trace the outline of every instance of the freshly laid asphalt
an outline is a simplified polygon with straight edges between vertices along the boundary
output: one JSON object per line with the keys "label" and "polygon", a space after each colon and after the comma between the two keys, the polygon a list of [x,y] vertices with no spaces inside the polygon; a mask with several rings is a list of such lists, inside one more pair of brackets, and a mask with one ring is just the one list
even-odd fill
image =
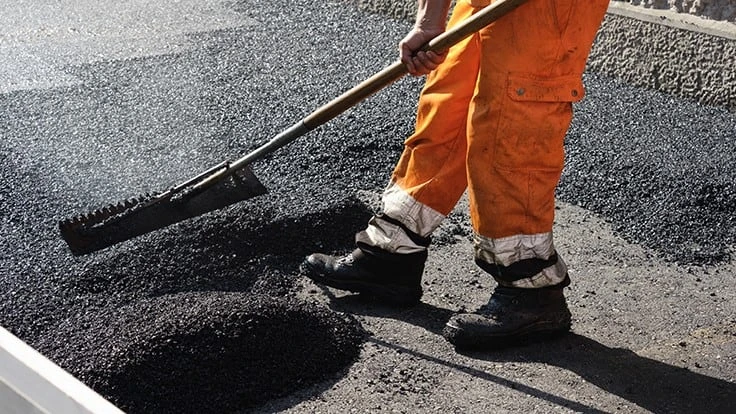
{"label": "freshly laid asphalt", "polygon": [[[298,262],[311,251],[345,251],[371,212],[355,195],[382,189],[411,129],[421,79],[404,79],[333,121],[253,166],[256,174],[270,190],[268,194],[84,257],[72,257],[55,229],[59,220],[145,192],[162,190],[221,161],[239,157],[395,59],[395,45],[410,24],[362,11],[350,2],[271,1],[201,2],[190,0],[159,6],[138,0],[102,10],[92,0],[41,6],[20,0],[0,17],[0,253],[0,323],[122,408],[134,412],[219,412],[251,407],[313,385],[333,382],[358,358],[368,335],[356,318],[299,297]],[[568,164],[559,189],[559,201],[581,207],[608,222],[621,238],[682,269],[699,269],[731,263],[736,239],[736,115],[725,108],[703,106],[587,73],[588,97],[578,105],[567,143]],[[461,226],[439,244],[468,237],[467,228]]]}

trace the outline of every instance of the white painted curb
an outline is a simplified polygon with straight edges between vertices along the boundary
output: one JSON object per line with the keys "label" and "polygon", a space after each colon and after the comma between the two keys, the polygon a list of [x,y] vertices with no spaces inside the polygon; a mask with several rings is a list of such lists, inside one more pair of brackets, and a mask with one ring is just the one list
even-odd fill
{"label": "white painted curb", "polygon": [[122,414],[122,411],[67,372],[0,326],[0,413],[7,414],[45,413],[54,414]]}

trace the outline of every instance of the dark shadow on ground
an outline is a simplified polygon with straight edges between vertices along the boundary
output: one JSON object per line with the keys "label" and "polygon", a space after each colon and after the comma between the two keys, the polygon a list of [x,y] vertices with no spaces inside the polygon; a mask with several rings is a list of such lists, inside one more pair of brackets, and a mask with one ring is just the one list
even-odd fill
{"label": "dark shadow on ground", "polygon": [[[582,335],[571,333],[543,343],[533,343],[514,348],[501,349],[487,352],[470,352],[460,351],[463,355],[480,360],[500,362],[535,362],[556,366],[573,372],[586,381],[606,391],[654,413],[732,413],[736,403],[736,384],[639,355],[629,349],[610,347]],[[337,296],[325,288],[325,292],[330,298],[330,307],[340,312],[399,320],[425,329],[440,336],[444,325],[454,312],[424,303],[411,307],[399,308],[374,302],[360,294]],[[477,377],[580,412],[596,413],[604,411],[576,401],[570,396],[561,396],[504,378],[501,373],[497,375],[419,352],[372,337],[368,341],[413,355],[432,362],[447,366]]]}
{"label": "dark shadow on ground", "polygon": [[497,353],[473,353],[467,355],[477,358],[492,361],[516,361],[520,359],[554,365],[574,372],[590,383],[594,384],[602,389],[655,413],[731,413],[736,405],[736,384],[638,355],[629,349],[608,347],[590,338],[573,333],[555,341],[544,344],[539,344]]}
{"label": "dark shadow on ground", "polygon": [[413,325],[421,327],[430,332],[440,335],[445,324],[454,312],[448,309],[440,308],[422,302],[414,306],[399,307],[389,304],[377,303],[373,298],[358,294],[353,294],[337,297],[330,290],[323,288],[324,293],[330,298],[330,307],[337,312],[344,312],[356,315],[360,315],[385,318],[397,320],[409,323]]}
{"label": "dark shadow on ground", "polygon": [[452,368],[467,374],[499,385],[504,386],[537,398],[565,407],[569,408],[577,412],[590,413],[605,413],[605,412],[585,404],[579,403],[570,399],[552,394],[541,389],[530,386],[511,380],[507,379],[500,375],[495,375],[479,369],[460,364],[416,351],[375,338],[372,338],[367,341],[383,346],[438,364]]}
{"label": "dark shadow on ground", "polygon": [[[609,347],[587,337],[572,333],[555,340],[516,348],[484,352],[462,353],[467,356],[480,360],[500,362],[533,362],[549,364],[574,372],[588,382],[606,391],[654,413],[732,413],[736,403],[736,384],[638,355],[629,349]],[[468,374],[580,412],[599,413],[603,411],[563,396],[558,396],[537,388],[506,379],[500,374],[496,375],[474,368],[425,354],[371,337],[370,342],[398,350],[432,362],[447,366]]]}

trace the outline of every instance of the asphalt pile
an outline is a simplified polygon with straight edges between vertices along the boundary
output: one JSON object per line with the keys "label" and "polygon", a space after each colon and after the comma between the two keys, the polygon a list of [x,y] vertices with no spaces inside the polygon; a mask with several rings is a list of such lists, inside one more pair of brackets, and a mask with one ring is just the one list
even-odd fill
{"label": "asphalt pile", "polygon": [[[310,252],[348,249],[354,234],[371,216],[365,205],[354,197],[356,190],[376,188],[383,181],[402,140],[387,140],[374,132],[389,129],[383,121],[358,127],[355,115],[346,114],[343,122],[354,122],[353,135],[333,135],[326,144],[324,131],[253,166],[271,193],[83,257],[73,258],[58,235],[57,221],[143,193],[161,191],[226,159],[241,156],[338,94],[369,71],[378,70],[393,57],[393,45],[390,58],[375,60],[358,75],[323,64],[336,53],[330,45],[350,31],[343,24],[365,18],[360,11],[335,5],[317,7],[305,1],[287,5],[241,4],[242,12],[266,23],[262,26],[191,35],[192,48],[186,53],[120,61],[108,61],[65,68],[83,82],[78,86],[10,93],[1,96],[0,195],[2,244],[0,248],[0,324],[128,412],[228,412],[247,408],[311,385],[336,379],[357,357],[366,334],[354,318],[296,298],[299,262]],[[377,16],[366,19],[392,43],[405,28]],[[384,45],[378,44],[361,49],[366,55],[380,56]],[[307,56],[296,63],[278,51]],[[366,173],[359,183],[343,171],[360,172]],[[293,30],[282,34],[274,44],[273,32]],[[375,151],[368,159],[363,154],[367,148]],[[310,37],[301,32],[311,25]]]}
{"label": "asphalt pile", "polygon": [[[355,194],[381,191],[411,129],[421,80],[406,78],[311,134],[255,164],[254,171],[271,193],[79,258],[71,257],[57,233],[56,221],[144,192],[159,191],[228,158],[240,156],[394,60],[396,44],[410,25],[340,4],[299,2],[240,2],[234,5],[243,15],[263,22],[262,26],[191,35],[192,48],[179,54],[67,67],[82,83],[78,86],[9,93],[0,97],[0,323],[129,412],[225,412],[249,407],[309,385],[334,381],[358,355],[366,334],[352,317],[297,299],[299,262],[312,251],[343,252],[351,249],[354,232],[362,229],[372,212]],[[559,190],[560,199],[591,209],[612,222],[622,235],[671,260],[700,265],[730,260],[734,241],[736,116],[723,108],[706,107],[587,74],[588,98],[576,106],[576,115],[567,143],[568,165]],[[442,242],[469,235],[466,226],[457,226]]]}
{"label": "asphalt pile", "polygon": [[[307,385],[330,378],[327,374],[340,372],[345,365],[356,358],[356,345],[361,339],[361,330],[351,318],[297,300],[242,292],[189,292],[155,297],[117,308],[106,307],[61,323],[56,329],[57,335],[66,339],[65,345],[76,344],[73,355],[64,349],[55,351],[56,355],[68,357],[60,362],[73,367],[78,377],[108,397],[114,403],[130,412],[176,412],[180,413],[235,412],[264,402],[276,395],[285,395]],[[50,350],[61,345],[57,340],[47,346],[41,341],[39,347]],[[94,357],[89,360],[79,360],[76,353]]]}

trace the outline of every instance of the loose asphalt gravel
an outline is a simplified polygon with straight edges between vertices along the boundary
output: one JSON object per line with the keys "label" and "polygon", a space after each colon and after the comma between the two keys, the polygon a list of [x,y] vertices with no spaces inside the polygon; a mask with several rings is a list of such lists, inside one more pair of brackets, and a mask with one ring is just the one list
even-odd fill
{"label": "loose asphalt gravel", "polygon": [[[158,191],[225,159],[238,157],[393,60],[395,45],[410,23],[363,12],[348,2],[276,1],[224,2],[227,27],[202,26],[172,36],[170,28],[136,29],[124,36],[84,40],[116,51],[126,45],[132,52],[118,59],[110,51],[91,56],[79,39],[6,39],[2,46],[18,55],[35,54],[56,71],[30,73],[31,79],[46,81],[22,87],[0,76],[0,158],[0,323],[124,409],[133,412],[220,412],[249,407],[336,376],[356,358],[366,336],[356,319],[294,297],[298,264],[308,252],[346,249],[372,212],[355,195],[362,190],[380,191],[410,131],[421,79],[404,79],[337,119],[255,165],[254,171],[271,193],[78,259],[71,256],[56,232],[57,220],[147,191]],[[624,238],[647,247],[668,260],[695,266],[731,261],[736,237],[736,115],[724,108],[706,107],[587,73],[588,97],[578,105],[567,143],[568,165],[558,193],[561,200],[584,207],[607,219]]]}

